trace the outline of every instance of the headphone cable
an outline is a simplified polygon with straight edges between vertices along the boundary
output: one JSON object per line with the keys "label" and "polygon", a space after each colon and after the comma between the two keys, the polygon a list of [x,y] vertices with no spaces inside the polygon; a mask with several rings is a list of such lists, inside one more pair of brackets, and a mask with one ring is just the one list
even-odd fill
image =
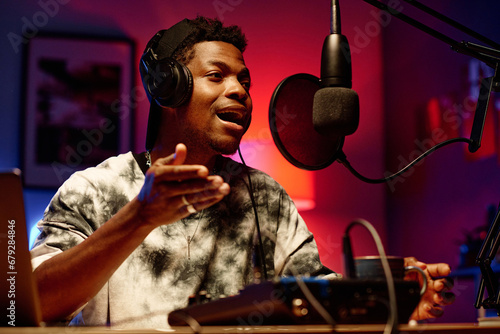
{"label": "headphone cable", "polygon": [[264,279],[268,281],[268,277],[267,270],[265,260],[263,245],[257,209],[255,200],[253,192],[253,187],[250,175],[250,171],[244,160],[239,147],[238,148],[238,153],[241,161],[245,169],[247,175],[249,186],[249,193],[253,208],[254,212],[257,231],[258,239],[259,256],[262,268]]}

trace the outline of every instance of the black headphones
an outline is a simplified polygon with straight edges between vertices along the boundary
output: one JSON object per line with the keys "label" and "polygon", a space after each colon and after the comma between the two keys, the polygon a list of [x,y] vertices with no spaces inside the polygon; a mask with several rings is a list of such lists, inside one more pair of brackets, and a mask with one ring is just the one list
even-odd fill
{"label": "black headphones", "polygon": [[165,34],[165,29],[155,35],[148,44],[144,53],[141,58],[139,68],[143,84],[146,91],[151,102],[156,101],[160,106],[176,108],[186,102],[190,98],[192,91],[192,75],[188,68],[178,61],[168,56],[161,59],[158,58],[157,49],[161,40]]}
{"label": "black headphones", "polygon": [[189,19],[184,19],[168,29],[158,31],[151,39],[146,46],[145,50],[140,60],[139,69],[144,87],[151,105],[149,114],[146,139],[146,148],[148,151],[152,149],[155,143],[158,133],[161,120],[161,106],[175,108],[180,106],[190,99],[192,92],[193,86],[191,73],[187,67],[180,62],[172,58],[173,53],[178,47],[194,29]]}

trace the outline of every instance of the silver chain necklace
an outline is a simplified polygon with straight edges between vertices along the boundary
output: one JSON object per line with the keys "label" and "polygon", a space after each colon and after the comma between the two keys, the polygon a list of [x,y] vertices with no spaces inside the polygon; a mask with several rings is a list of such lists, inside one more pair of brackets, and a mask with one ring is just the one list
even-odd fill
{"label": "silver chain necklace", "polygon": [[[204,211],[203,209],[200,213],[200,218],[199,216],[198,221],[195,229],[192,235],[186,235],[181,229],[180,231],[183,235],[187,242],[187,259],[190,260],[190,249],[191,243],[194,239],[197,231],[199,227],[201,221],[203,217]],[[183,218],[182,221],[184,222]]]}

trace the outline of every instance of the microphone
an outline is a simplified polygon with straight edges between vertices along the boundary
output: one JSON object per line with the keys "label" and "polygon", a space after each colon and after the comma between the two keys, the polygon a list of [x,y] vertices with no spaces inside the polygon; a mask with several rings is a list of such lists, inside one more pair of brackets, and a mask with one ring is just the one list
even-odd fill
{"label": "microphone", "polygon": [[269,125],[274,142],[283,156],[296,167],[306,170],[319,170],[327,167],[337,160],[346,158],[342,150],[346,134],[351,134],[357,129],[359,118],[359,100],[356,92],[351,89],[351,65],[349,45],[346,38],[340,34],[340,15],[338,1],[332,1],[332,22],[331,33],[325,40],[323,48],[321,63],[321,79],[313,75],[305,73],[299,73],[288,77],[281,81],[273,92],[269,107]]}
{"label": "microphone", "polygon": [[352,85],[352,78],[351,57],[350,50],[347,38],[341,34],[340,9],[338,0],[332,0],[331,34],[325,38],[322,50],[321,65],[320,89],[314,94],[313,109],[312,115],[314,129],[320,134],[328,137],[333,136],[337,137],[349,135],[355,132],[359,123],[359,98],[357,93],[351,89]]}

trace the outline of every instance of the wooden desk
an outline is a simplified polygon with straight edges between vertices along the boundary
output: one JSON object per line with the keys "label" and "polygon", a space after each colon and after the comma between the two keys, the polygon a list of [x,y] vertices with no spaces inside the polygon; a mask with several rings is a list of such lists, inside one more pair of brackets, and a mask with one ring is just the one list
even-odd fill
{"label": "wooden desk", "polygon": [[[309,334],[342,333],[373,334],[383,333],[384,325],[339,325],[333,330],[329,325],[301,325],[299,326],[208,326],[203,327],[200,333],[213,334]],[[37,328],[19,327],[14,328],[0,328],[0,333],[5,334],[116,334],[126,334],[130,333],[143,334],[163,334],[167,333],[178,334],[190,334],[194,332],[188,327],[174,327],[171,329],[157,330],[151,329],[121,329],[101,327],[41,327]],[[439,334],[496,334],[500,333],[500,323],[490,326],[484,326],[472,323],[456,324],[420,324],[415,326],[401,325],[399,328],[401,334],[414,333]]]}

